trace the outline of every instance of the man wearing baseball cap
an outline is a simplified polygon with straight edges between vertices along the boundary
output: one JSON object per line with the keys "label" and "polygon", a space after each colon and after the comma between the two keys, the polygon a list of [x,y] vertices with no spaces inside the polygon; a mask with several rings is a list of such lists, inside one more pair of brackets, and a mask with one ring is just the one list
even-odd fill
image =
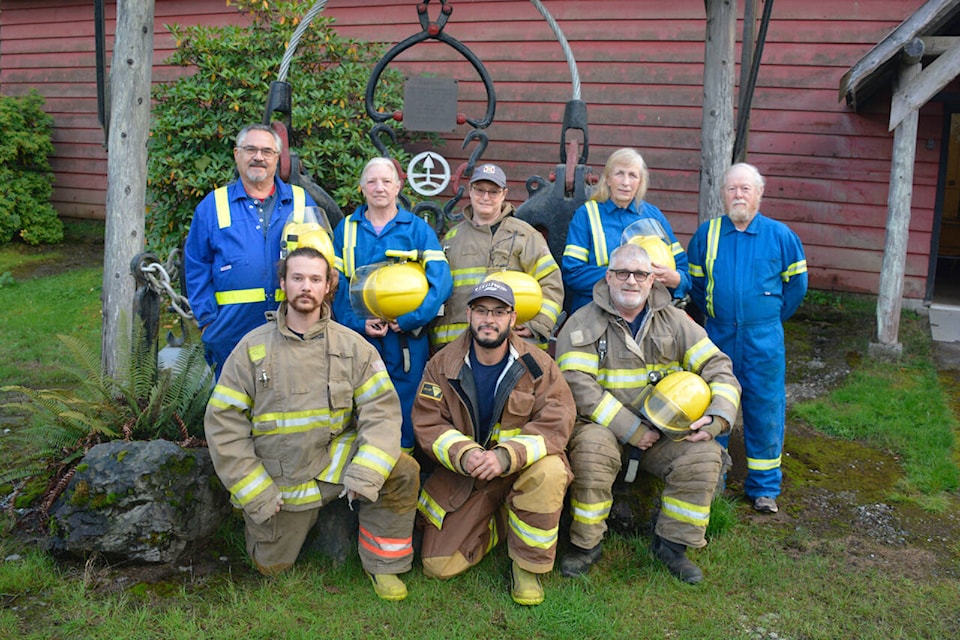
{"label": "man wearing baseball cap", "polygon": [[477,166],[470,180],[470,204],[463,210],[464,220],[449,231],[441,243],[446,254],[454,281],[454,289],[441,314],[431,324],[431,344],[435,350],[447,345],[467,329],[466,309],[471,291],[488,273],[506,270],[525,272],[539,283],[543,298],[539,313],[514,332],[546,349],[562,306],[564,293],[561,273],[542,234],[527,223],[514,217],[515,207],[505,201],[508,193],[506,174],[497,164],[485,163]]}
{"label": "man wearing baseball cap", "polygon": [[503,282],[488,279],[472,287],[466,299],[468,329],[429,360],[413,408],[414,431],[419,446],[437,465],[421,491],[418,509],[424,528],[421,556],[425,575],[445,579],[462,573],[481,560],[484,555],[505,537],[512,564],[511,597],[520,605],[539,605],[545,598],[539,575],[553,570],[559,523],[565,492],[572,478],[565,451],[575,418],[574,399],[555,362],[543,350],[518,337],[512,329],[516,319],[513,290]]}

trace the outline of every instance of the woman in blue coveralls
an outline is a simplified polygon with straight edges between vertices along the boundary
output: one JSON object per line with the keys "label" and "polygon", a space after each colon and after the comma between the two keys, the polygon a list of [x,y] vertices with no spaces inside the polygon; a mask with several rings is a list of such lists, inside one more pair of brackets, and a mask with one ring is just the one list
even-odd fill
{"label": "woman in blue coveralls", "polygon": [[687,257],[664,214],[656,207],[643,200],[648,186],[648,169],[640,153],[630,148],[622,148],[610,154],[592,198],[576,210],[569,226],[561,266],[567,303],[571,314],[592,300],[593,286],[605,277],[610,253],[620,244],[623,232],[631,223],[644,219],[653,219],[659,222],[667,236],[677,269],[654,265],[653,273],[656,280],[664,283],[677,299],[685,297],[690,285]]}
{"label": "woman in blue coveralls", "polygon": [[[335,319],[364,336],[378,349],[400,398],[403,415],[401,446],[407,451],[412,451],[415,442],[411,418],[411,409],[429,354],[429,340],[426,327],[452,292],[452,279],[448,263],[435,233],[426,222],[398,205],[397,200],[401,187],[399,175],[391,160],[380,157],[368,161],[361,175],[359,184],[367,202],[340,222],[333,233],[337,267],[345,277],[335,295],[333,307]],[[361,316],[351,307],[349,280],[360,266],[392,260],[386,255],[387,250],[419,251],[429,287],[425,298],[418,308],[400,316],[393,322]]]}

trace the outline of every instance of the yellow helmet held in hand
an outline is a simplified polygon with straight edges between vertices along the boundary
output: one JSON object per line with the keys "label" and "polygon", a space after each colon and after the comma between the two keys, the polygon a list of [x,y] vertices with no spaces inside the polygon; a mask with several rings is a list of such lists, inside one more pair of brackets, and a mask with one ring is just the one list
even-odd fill
{"label": "yellow helmet held in hand", "polygon": [[708,384],[697,374],[687,371],[681,371],[668,374],[658,383],[646,397],[641,412],[652,424],[672,440],[679,441],[690,433],[690,425],[703,416],[710,403],[712,395]]}
{"label": "yellow helmet held in hand", "polygon": [[543,301],[542,290],[537,280],[525,272],[508,270],[494,271],[487,275],[483,280],[498,280],[508,285],[512,290],[515,298],[516,324],[522,324],[534,318],[540,311]]}
{"label": "yellow helmet held in hand", "polygon": [[668,245],[659,237],[651,235],[638,235],[630,238],[629,243],[639,246],[645,250],[649,256],[652,263],[672,270],[676,270],[676,263]]}
{"label": "yellow helmet held in hand", "polygon": [[395,321],[398,317],[417,309],[426,297],[429,287],[422,265],[416,262],[402,262],[398,263],[377,263],[358,268],[350,282],[350,294],[351,306],[358,315],[378,318],[389,321]]}

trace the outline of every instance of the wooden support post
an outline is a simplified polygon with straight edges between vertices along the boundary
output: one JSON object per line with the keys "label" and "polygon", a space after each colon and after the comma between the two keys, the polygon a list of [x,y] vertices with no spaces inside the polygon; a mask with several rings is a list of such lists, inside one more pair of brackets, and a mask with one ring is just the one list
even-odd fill
{"label": "wooden support post", "polygon": [[[737,112],[738,116],[746,109],[751,109],[750,82],[751,68],[753,64],[753,59],[756,54],[755,48],[756,40],[756,6],[757,0],[745,0],[744,5],[743,27],[742,32],[739,85],[737,103]],[[744,131],[735,131],[735,135],[741,135],[742,143],[738,154],[735,138],[733,163],[746,162],[747,158],[747,142],[749,127],[749,119],[747,119]]]}
{"label": "wooden support post", "polygon": [[733,111],[733,98],[735,67],[735,52],[736,0],[706,0],[706,38],[704,68],[704,95],[702,119],[700,182],[698,216],[700,222],[723,215],[724,211],[720,190],[722,174],[730,165],[734,140]]}
{"label": "wooden support post", "polygon": [[[880,276],[877,310],[877,342],[869,346],[869,355],[899,357],[903,347],[898,341],[899,324],[902,302],[903,282],[908,241],[919,112],[915,107],[895,128],[888,202],[888,213],[884,253]],[[900,87],[905,86],[920,73],[924,44],[918,39],[914,39],[904,46],[898,81]]]}
{"label": "wooden support post", "polygon": [[111,100],[107,172],[105,243],[102,304],[103,323],[101,360],[106,374],[112,376],[117,374],[120,361],[118,336],[131,334],[134,304],[135,282],[130,271],[131,260],[144,249],[147,149],[149,128],[154,26],[154,0],[118,0],[116,32],[111,64],[110,81]]}

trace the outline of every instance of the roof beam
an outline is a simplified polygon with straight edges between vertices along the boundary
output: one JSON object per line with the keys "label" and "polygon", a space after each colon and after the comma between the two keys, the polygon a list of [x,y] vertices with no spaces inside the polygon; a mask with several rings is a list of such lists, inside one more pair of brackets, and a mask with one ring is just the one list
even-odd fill
{"label": "roof beam", "polygon": [[[956,38],[952,46],[943,53],[917,75],[904,84],[898,87],[892,98],[889,130],[894,130],[904,119],[907,115],[923,106],[936,94],[960,74],[960,38]],[[922,40],[915,39],[904,48],[905,52],[914,42],[919,42],[920,54],[924,53]]]}

